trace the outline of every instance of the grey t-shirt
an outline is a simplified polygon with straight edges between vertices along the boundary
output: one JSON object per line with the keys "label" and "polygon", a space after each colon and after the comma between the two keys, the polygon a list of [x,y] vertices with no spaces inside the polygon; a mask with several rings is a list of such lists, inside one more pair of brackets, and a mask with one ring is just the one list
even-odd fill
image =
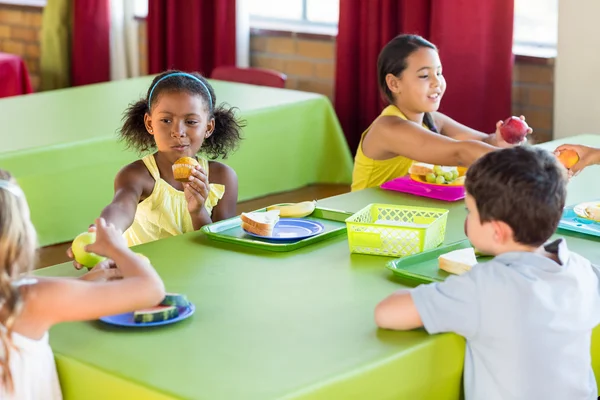
{"label": "grey t-shirt", "polygon": [[546,251],[557,253],[562,266],[542,255],[526,252],[513,252],[501,254],[488,262],[477,265],[465,275],[449,277],[445,282],[420,286],[410,291],[427,333],[432,334],[442,332],[454,332],[465,337],[467,342],[464,377],[465,396],[467,400],[553,399],[560,400],[597,399],[597,389],[591,365],[591,331],[600,321],[600,272],[588,260],[577,254],[568,251],[565,241],[561,239],[546,245]]}

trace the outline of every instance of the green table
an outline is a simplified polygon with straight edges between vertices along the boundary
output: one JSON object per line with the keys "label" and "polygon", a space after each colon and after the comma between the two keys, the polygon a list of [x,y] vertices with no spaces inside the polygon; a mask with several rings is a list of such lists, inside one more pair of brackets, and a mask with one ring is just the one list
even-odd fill
{"label": "green table", "polygon": [[[457,399],[460,392],[465,340],[453,334],[429,336],[424,331],[394,332],[377,330],[372,319],[376,303],[401,286],[384,267],[386,257],[349,254],[347,240],[342,237],[289,253],[270,253],[213,242],[198,232],[146,244],[136,249],[150,257],[170,291],[185,293],[197,306],[196,314],[186,321],[159,329],[118,329],[98,322],[62,324],[52,329],[51,339],[66,400],[83,398],[91,400],[111,398],[144,399],[259,399],[291,398],[312,399]],[[444,203],[376,189],[369,189],[324,200],[320,205],[354,212],[372,202],[443,207],[450,209],[445,244],[463,239],[464,203]],[[600,192],[588,183],[598,172],[590,168],[574,179],[569,188],[569,204],[600,196]],[[600,264],[600,240],[566,233],[570,248]],[[77,275],[72,266],[65,264],[40,271],[45,275]],[[576,142],[600,145],[597,137],[577,137]],[[600,357],[593,357],[596,373],[600,374]],[[600,354],[600,338],[595,338],[594,353]]]}
{"label": "green table", "polygon": [[[151,76],[133,79],[42,93],[0,100],[0,118],[2,125],[0,132],[0,167],[11,171],[25,190],[32,210],[32,218],[38,231],[41,246],[70,240],[86,228],[112,198],[114,177],[120,168],[139,157],[134,151],[125,149],[123,144],[117,141],[116,131],[120,127],[122,114],[128,104],[144,94],[151,81]],[[241,116],[248,122],[239,150],[224,162],[236,170],[239,180],[239,201],[298,188],[313,183],[351,183],[352,158],[329,100],[318,94],[217,81],[211,81],[218,96],[217,100],[239,107]]]}

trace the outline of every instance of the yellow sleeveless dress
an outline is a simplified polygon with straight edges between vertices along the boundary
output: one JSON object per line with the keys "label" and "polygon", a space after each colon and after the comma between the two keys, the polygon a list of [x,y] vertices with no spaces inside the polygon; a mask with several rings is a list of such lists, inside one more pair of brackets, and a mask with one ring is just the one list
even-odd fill
{"label": "yellow sleeveless dress", "polygon": [[[194,231],[191,217],[188,211],[184,193],[176,189],[160,177],[159,171],[153,154],[145,156],[142,160],[155,181],[154,188],[151,195],[138,204],[133,224],[125,231],[124,236],[130,246],[138,245],[144,243],[185,233]],[[205,203],[205,207],[210,215],[212,210],[225,193],[225,186],[218,184],[209,184],[209,195]],[[198,161],[208,175],[209,169],[208,161],[199,157]]]}
{"label": "yellow sleeveless dress", "polygon": [[[377,187],[388,181],[407,174],[413,162],[413,160],[403,156],[399,156],[384,160],[375,160],[368,157],[362,152],[362,144],[365,136],[371,127],[371,124],[362,135],[355,158],[352,181],[351,190],[356,191],[372,187]],[[381,112],[380,116],[395,116],[407,120],[407,118],[395,105],[389,105]]]}

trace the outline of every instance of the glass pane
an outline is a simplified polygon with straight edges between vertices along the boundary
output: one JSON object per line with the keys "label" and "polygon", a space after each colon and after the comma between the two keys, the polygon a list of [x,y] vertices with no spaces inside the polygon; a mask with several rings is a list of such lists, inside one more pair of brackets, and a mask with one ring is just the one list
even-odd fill
{"label": "glass pane", "polygon": [[557,42],[558,26],[558,0],[515,0],[515,12],[513,40],[515,44],[532,45],[555,47]]}
{"label": "glass pane", "polygon": [[307,12],[307,19],[312,22],[324,23],[337,25],[339,17],[339,0],[306,0]]}
{"label": "glass pane", "polygon": [[138,17],[147,17],[148,13],[148,0],[134,0],[134,15]]}
{"label": "glass pane", "polygon": [[302,20],[302,14],[303,0],[247,0],[250,14],[255,16],[278,19],[298,20]]}

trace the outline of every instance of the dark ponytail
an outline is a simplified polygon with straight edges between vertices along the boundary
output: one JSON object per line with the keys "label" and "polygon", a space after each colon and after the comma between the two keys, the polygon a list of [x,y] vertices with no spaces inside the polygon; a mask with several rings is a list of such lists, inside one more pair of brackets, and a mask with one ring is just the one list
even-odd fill
{"label": "dark ponytail", "polygon": [[432,113],[425,112],[424,114],[423,122],[431,132],[439,133],[436,126],[433,118],[431,114]]}
{"label": "dark ponytail", "polygon": [[123,117],[123,125],[119,132],[119,136],[122,141],[126,142],[128,148],[136,148],[141,154],[155,147],[154,137],[147,132],[144,121],[144,117],[148,111],[148,103],[146,99],[142,99],[134,103],[130,104],[126,110]]}
{"label": "dark ponytail", "polygon": [[226,158],[230,152],[236,149],[241,139],[241,129],[246,126],[246,122],[236,118],[236,112],[237,108],[229,107],[225,104],[221,104],[214,110],[213,115],[215,122],[215,128],[213,134],[206,139],[202,146],[201,151],[211,159],[222,158]]}

